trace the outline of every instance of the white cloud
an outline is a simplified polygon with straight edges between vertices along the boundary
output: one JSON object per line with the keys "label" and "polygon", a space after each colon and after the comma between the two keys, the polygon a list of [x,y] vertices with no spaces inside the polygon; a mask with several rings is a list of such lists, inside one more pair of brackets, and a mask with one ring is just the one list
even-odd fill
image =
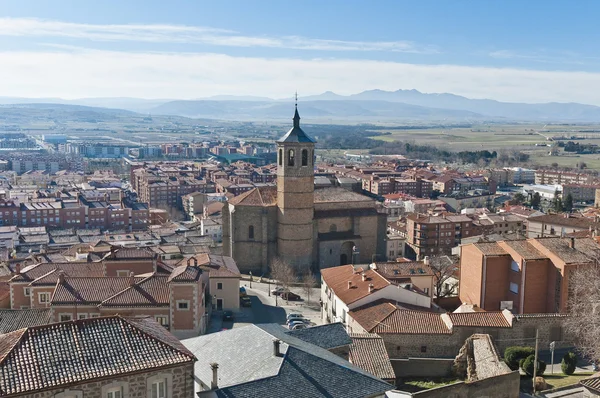
{"label": "white cloud", "polygon": [[239,34],[233,31],[206,27],[158,24],[135,24],[113,25],[84,24],[31,18],[0,18],[0,36],[72,38],[99,41],[119,41],[138,42],[203,44],[233,47],[254,47],[281,48],[306,50],[347,51],[383,51],[421,53],[434,53],[438,51],[430,46],[419,46],[409,41],[349,41],[317,39],[295,36],[272,37],[266,36],[250,36]]}
{"label": "white cloud", "polygon": [[289,97],[297,90],[302,97],[330,90],[344,95],[375,88],[390,90],[414,88],[424,92],[449,92],[474,98],[490,98],[507,101],[540,102],[579,102],[600,105],[600,100],[596,94],[600,89],[600,73],[527,70],[449,65],[422,65],[366,60],[322,59],[303,60],[297,59],[236,57],[219,54],[201,53],[144,53],[73,49],[58,49],[54,51],[34,52],[0,52],[0,93],[5,96],[82,98],[89,97],[193,98],[224,94],[272,96],[278,98]]}

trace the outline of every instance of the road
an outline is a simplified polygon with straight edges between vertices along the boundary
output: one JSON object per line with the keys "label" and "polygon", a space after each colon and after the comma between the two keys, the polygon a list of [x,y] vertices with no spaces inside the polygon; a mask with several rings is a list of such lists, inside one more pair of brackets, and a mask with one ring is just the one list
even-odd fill
{"label": "road", "polygon": [[239,312],[234,313],[234,321],[222,321],[222,312],[214,312],[208,329],[208,333],[213,333],[218,331],[246,326],[250,324],[275,323],[285,325],[287,314],[292,313],[300,313],[306,318],[311,321],[311,325],[317,325],[322,324],[320,313],[320,308],[318,302],[318,289],[312,289],[311,295],[310,306],[308,303],[301,288],[291,288],[293,292],[300,295],[304,300],[296,302],[287,302],[273,295],[269,295],[269,288],[273,289],[276,286],[265,283],[252,282],[252,289],[249,281],[241,281],[241,286],[244,286],[248,295],[251,299],[252,307],[240,308]]}

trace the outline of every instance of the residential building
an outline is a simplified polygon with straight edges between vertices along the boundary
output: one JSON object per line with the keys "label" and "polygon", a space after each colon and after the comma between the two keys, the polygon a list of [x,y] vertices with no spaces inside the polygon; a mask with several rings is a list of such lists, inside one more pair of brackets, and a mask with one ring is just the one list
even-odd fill
{"label": "residential building", "polygon": [[[340,347],[345,349],[352,342],[342,328],[332,325],[309,328],[298,331],[290,331],[279,325],[273,324],[252,325],[188,339],[181,342],[198,358],[194,368],[195,391],[198,397],[250,397],[267,396],[273,398],[286,398],[300,393],[308,397],[384,397],[386,391],[392,390],[394,386],[353,365],[333,352]],[[258,367],[251,364],[262,364]]]}
{"label": "residential building", "polygon": [[508,213],[501,213],[497,214],[485,214],[478,218],[485,232],[490,233],[502,234],[511,232],[526,231],[526,224],[522,217]]}
{"label": "residential building", "polygon": [[595,230],[600,228],[600,222],[593,218],[587,218],[580,215],[564,213],[562,214],[548,214],[537,216],[529,217],[526,222],[527,226],[527,236],[530,238],[557,237],[561,237],[574,232]]}
{"label": "residential building", "polygon": [[540,185],[551,185],[574,184],[588,184],[593,183],[594,177],[589,174],[567,172],[552,170],[539,170],[535,172],[535,184]]}
{"label": "residential building", "polygon": [[438,199],[444,202],[448,210],[454,212],[459,212],[464,209],[469,208],[486,208],[490,209],[494,207],[494,200],[497,195],[489,194],[482,194],[475,192],[476,193],[464,195],[462,194],[457,194],[450,196],[440,196]]}
{"label": "residential building", "polygon": [[[193,389],[194,355],[155,321],[147,318],[128,318],[120,316],[114,316],[29,327],[0,335],[0,346],[5,347],[0,365],[0,397],[30,397],[34,396],[67,398],[102,397],[116,398],[121,397],[156,397],[189,398]],[[27,371],[23,371],[23,366],[27,366]]]}
{"label": "residential building", "polygon": [[596,197],[596,191],[600,186],[596,184],[562,184],[562,199],[564,200],[570,194],[574,202],[593,202]]}
{"label": "residential building", "polygon": [[524,240],[469,244],[461,247],[460,274],[460,284],[459,293],[461,302],[476,306],[487,311],[510,310],[518,314],[565,312],[568,300],[569,284],[569,271],[578,267],[589,266],[595,263],[595,254],[600,248],[597,242],[590,238],[535,238]]}

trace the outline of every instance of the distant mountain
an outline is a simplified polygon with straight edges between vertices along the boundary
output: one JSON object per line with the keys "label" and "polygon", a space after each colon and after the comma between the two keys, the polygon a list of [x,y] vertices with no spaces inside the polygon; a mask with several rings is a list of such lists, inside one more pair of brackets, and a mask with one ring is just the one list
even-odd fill
{"label": "distant mountain", "polygon": [[10,97],[0,97],[0,105],[19,104],[52,104],[75,105],[121,109],[137,112],[146,112],[150,109],[173,100],[167,99],[145,99],[122,97],[118,97],[112,98],[108,97],[104,98],[87,98],[68,100],[57,98],[32,98]]}
{"label": "distant mountain", "polygon": [[[475,119],[482,119],[481,115],[467,111],[430,108],[414,105],[395,102],[382,101],[338,100],[302,100],[301,105],[301,113],[303,117],[309,117],[315,119],[342,119],[359,121],[364,120],[384,120],[417,119],[439,120],[450,119],[456,120]],[[275,119],[291,117],[293,106],[292,102],[274,101],[219,101],[201,100],[187,101],[181,100],[166,103],[151,110],[151,114],[176,115],[190,117],[195,117],[229,119]]]}
{"label": "distant mountain", "polygon": [[215,96],[201,98],[196,99],[198,100],[202,100],[225,101],[262,101],[260,102],[269,101],[273,101],[273,98],[254,96],[246,96],[226,95],[219,95]]}

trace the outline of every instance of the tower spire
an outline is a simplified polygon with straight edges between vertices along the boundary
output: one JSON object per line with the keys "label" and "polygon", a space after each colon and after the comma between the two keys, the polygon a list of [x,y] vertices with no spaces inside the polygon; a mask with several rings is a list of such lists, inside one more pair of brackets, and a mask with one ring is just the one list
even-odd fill
{"label": "tower spire", "polygon": [[295,113],[293,119],[293,124],[294,128],[299,128],[300,124],[300,118],[297,107],[298,97],[297,92],[296,90],[295,97]]}

